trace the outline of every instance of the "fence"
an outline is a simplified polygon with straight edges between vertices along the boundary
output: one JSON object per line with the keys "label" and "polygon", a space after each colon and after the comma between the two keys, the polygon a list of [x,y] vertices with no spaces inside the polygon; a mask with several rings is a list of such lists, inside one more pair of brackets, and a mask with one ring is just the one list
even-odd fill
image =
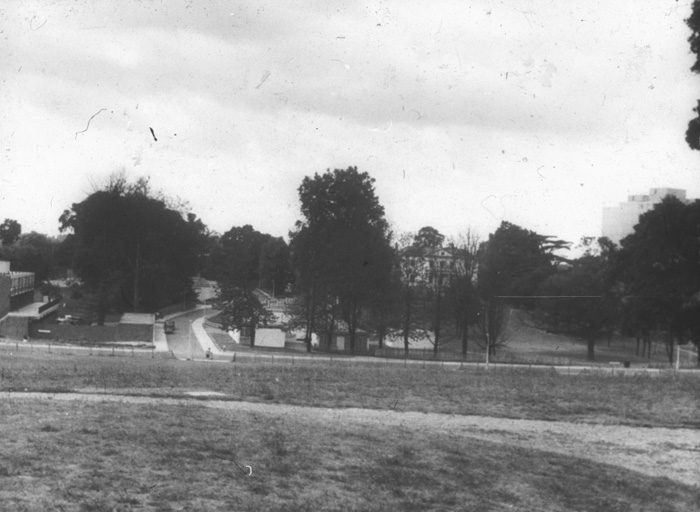
{"label": "fence", "polygon": [[172,351],[164,352],[158,352],[153,348],[139,348],[131,346],[110,346],[106,347],[98,346],[83,346],[48,343],[20,342],[22,341],[8,342],[0,342],[0,352],[19,353],[53,353],[67,355],[86,355],[120,357],[144,357],[158,359],[168,359],[174,357]]}

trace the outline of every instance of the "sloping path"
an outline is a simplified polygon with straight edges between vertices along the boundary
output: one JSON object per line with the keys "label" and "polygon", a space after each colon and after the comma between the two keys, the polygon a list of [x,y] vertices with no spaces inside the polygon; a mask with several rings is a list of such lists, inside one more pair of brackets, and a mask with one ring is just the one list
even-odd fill
{"label": "sloping path", "polygon": [[665,477],[700,488],[700,430],[634,427],[485,417],[350,408],[346,409],[332,409],[287,405],[215,400],[199,400],[96,393],[57,394],[37,393],[2,393],[0,400],[20,400],[108,402],[124,402],[137,404],[190,405],[232,411],[251,412],[311,423],[310,428],[319,428],[326,424],[355,424],[360,430],[377,425],[393,428],[399,433],[403,429],[433,431],[458,437],[482,439],[487,441],[573,456],[618,466],[654,477]]}

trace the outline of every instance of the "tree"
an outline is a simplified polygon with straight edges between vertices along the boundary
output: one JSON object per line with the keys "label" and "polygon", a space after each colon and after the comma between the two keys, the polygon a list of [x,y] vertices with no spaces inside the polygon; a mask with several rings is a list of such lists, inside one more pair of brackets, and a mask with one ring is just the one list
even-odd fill
{"label": "tree", "polygon": [[674,343],[690,341],[700,346],[700,304],[697,300],[700,288],[700,200],[687,204],[674,197],[666,197],[663,201],[641,216],[632,233],[621,241],[621,247],[617,268],[627,296],[644,300],[627,301],[627,314],[645,321],[644,329],[654,328],[665,332],[669,362],[673,360]]}
{"label": "tree", "polygon": [[352,352],[355,348],[356,332],[373,296],[383,279],[388,279],[391,267],[391,252],[389,231],[384,215],[384,210],[375,194],[374,181],[368,174],[358,172],[356,166],[344,170],[340,169],[304,178],[298,190],[304,219],[297,222],[295,230],[290,234],[292,257],[299,290],[305,296],[310,309],[309,319],[315,318],[317,308],[323,310],[337,306],[341,318],[347,327]]}
{"label": "tree", "polygon": [[395,257],[393,271],[393,281],[397,291],[396,295],[399,329],[403,337],[405,354],[408,355],[409,347],[409,339],[414,338],[416,318],[414,314],[416,300],[419,295],[420,276],[423,265],[422,252],[420,248],[414,245],[415,235],[406,232],[398,237],[395,247]]}
{"label": "tree", "polygon": [[[700,73],[700,0],[694,0],[691,15],[686,22],[692,32],[688,40],[690,44],[691,51],[695,54],[696,59],[691,69],[694,73]],[[689,122],[686,134],[686,141],[691,148],[695,150],[700,150],[700,100],[697,105],[693,110],[697,115]]]}
{"label": "tree", "polygon": [[454,318],[457,334],[461,339],[462,356],[466,359],[468,348],[469,327],[476,322],[478,317],[479,303],[476,287],[476,277],[478,262],[479,237],[471,230],[467,230],[450,243],[453,250],[453,272],[448,291],[450,295],[450,301],[454,309]]}
{"label": "tree", "polygon": [[[587,341],[587,356],[590,361],[595,360],[595,342],[605,332],[610,331],[617,320],[617,301],[611,276],[613,255],[603,241],[601,252],[592,248],[586,251],[583,256],[570,262],[570,265],[561,267],[541,284],[539,291],[542,298],[537,309],[540,318],[551,328],[581,337]],[[584,240],[584,244],[590,245],[590,240]]]}
{"label": "tree", "polygon": [[261,325],[265,326],[273,320],[274,316],[260,301],[257,295],[242,287],[236,286],[229,283],[219,285],[215,302],[216,307],[221,310],[221,323],[224,330],[236,329],[243,333],[246,328],[250,329],[250,346],[255,347],[255,336],[257,327]]}
{"label": "tree", "polygon": [[502,339],[508,317],[509,305],[515,302],[526,307],[533,307],[533,302],[527,298],[535,296],[541,283],[554,272],[559,264],[566,260],[555,252],[569,247],[569,243],[549,236],[545,236],[504,221],[494,233],[489,236],[489,240],[481,244],[478,257],[478,281],[477,288],[482,306],[482,312],[479,321],[489,352],[495,354],[495,348]]}
{"label": "tree", "polygon": [[267,289],[272,291],[273,296],[277,294],[284,294],[290,281],[291,268],[290,270],[290,258],[289,247],[281,237],[277,238],[271,237],[263,243],[260,249],[259,260],[259,273],[261,285]]}
{"label": "tree", "polygon": [[6,218],[0,226],[0,246],[8,246],[14,243],[19,237],[22,231],[21,225],[17,221],[12,219]]}
{"label": "tree", "polygon": [[141,178],[131,185],[118,174],[104,188],[91,194],[80,203],[76,203],[60,217],[61,231],[72,230],[74,235],[74,271],[97,296],[95,307],[99,324],[103,322],[108,311],[155,311],[161,307],[183,300],[183,294],[193,297],[190,277],[196,272],[204,238],[201,232],[203,224],[191,215],[186,221],[182,213],[169,208],[163,200],[150,193],[147,180]]}
{"label": "tree", "polygon": [[37,283],[51,279],[55,269],[54,252],[58,245],[57,241],[43,234],[33,232],[23,234],[11,245],[0,247],[0,259],[5,259],[11,262],[11,267],[13,271],[34,272]]}
{"label": "tree", "polygon": [[413,245],[424,248],[437,248],[442,246],[445,238],[438,230],[430,226],[427,226],[420,229],[416,235],[415,234]]}

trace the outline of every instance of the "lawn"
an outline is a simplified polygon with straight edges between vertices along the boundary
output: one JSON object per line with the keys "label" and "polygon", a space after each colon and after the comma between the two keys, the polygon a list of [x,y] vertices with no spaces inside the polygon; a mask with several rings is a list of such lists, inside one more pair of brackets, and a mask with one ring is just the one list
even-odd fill
{"label": "lawn", "polygon": [[438,367],[335,363],[310,361],[303,364],[238,362],[189,362],[153,359],[146,357],[117,357],[20,352],[12,354],[2,351],[0,355],[0,391],[24,390],[64,392],[78,390],[171,396],[183,396],[187,391],[208,390],[223,393],[227,399],[326,407],[355,407],[438,413],[634,425],[700,428],[700,376],[667,373],[654,377],[643,374],[625,377],[599,374],[561,375],[552,370],[470,369],[449,370]]}
{"label": "lawn", "polygon": [[[353,424],[318,423],[313,417],[283,416],[262,412],[212,410],[196,404],[140,406],[136,404],[44,401],[3,398],[0,403],[0,444],[3,458],[0,462],[0,502],[4,511],[46,510],[73,511],[138,510],[168,511],[295,510],[425,511],[430,510],[634,511],[643,510],[688,511],[700,509],[698,488],[609,465],[526,448],[482,441],[443,432],[431,432],[406,425],[397,432],[382,425],[362,429]],[[237,465],[253,467],[252,477]]]}
{"label": "lawn", "polygon": [[[0,508],[4,511],[209,510],[383,510],[692,511],[700,510],[700,489],[669,478],[652,476],[618,466],[534,448],[531,444],[498,443],[472,437],[468,432],[426,428],[409,421],[363,423],[359,420],[329,421],[316,414],[290,414],[281,409],[236,410],[236,401],[332,408],[356,407],[396,412],[409,411],[638,426],[700,428],[700,377],[692,375],[631,376],[560,375],[552,371],[448,369],[338,363],[279,364],[198,362],[37,352],[12,352],[0,351]],[[86,400],[24,399],[14,393],[25,390],[179,398],[173,403],[94,402]],[[188,392],[217,391],[223,397],[194,400]],[[205,400],[216,400],[223,408],[205,407]],[[238,466],[252,466],[252,477]]]}

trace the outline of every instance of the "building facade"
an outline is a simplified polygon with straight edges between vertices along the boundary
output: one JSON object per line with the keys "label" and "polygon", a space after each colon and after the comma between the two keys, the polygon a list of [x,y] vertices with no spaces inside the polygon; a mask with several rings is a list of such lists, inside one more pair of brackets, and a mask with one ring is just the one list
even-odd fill
{"label": "building facade", "polygon": [[640,216],[644,213],[651,210],[667,196],[673,196],[686,203],[686,191],[682,189],[668,188],[652,188],[648,194],[640,195],[629,195],[627,201],[621,203],[617,206],[603,208],[602,223],[602,236],[606,237],[616,244],[619,244],[621,240],[634,231],[634,227],[638,222]]}
{"label": "building facade", "polygon": [[454,274],[463,271],[463,263],[459,258],[455,258],[454,248],[450,247],[427,248],[411,246],[403,250],[401,261],[402,270],[406,275],[408,283],[413,285],[424,284],[441,287],[449,285],[451,279]]}

